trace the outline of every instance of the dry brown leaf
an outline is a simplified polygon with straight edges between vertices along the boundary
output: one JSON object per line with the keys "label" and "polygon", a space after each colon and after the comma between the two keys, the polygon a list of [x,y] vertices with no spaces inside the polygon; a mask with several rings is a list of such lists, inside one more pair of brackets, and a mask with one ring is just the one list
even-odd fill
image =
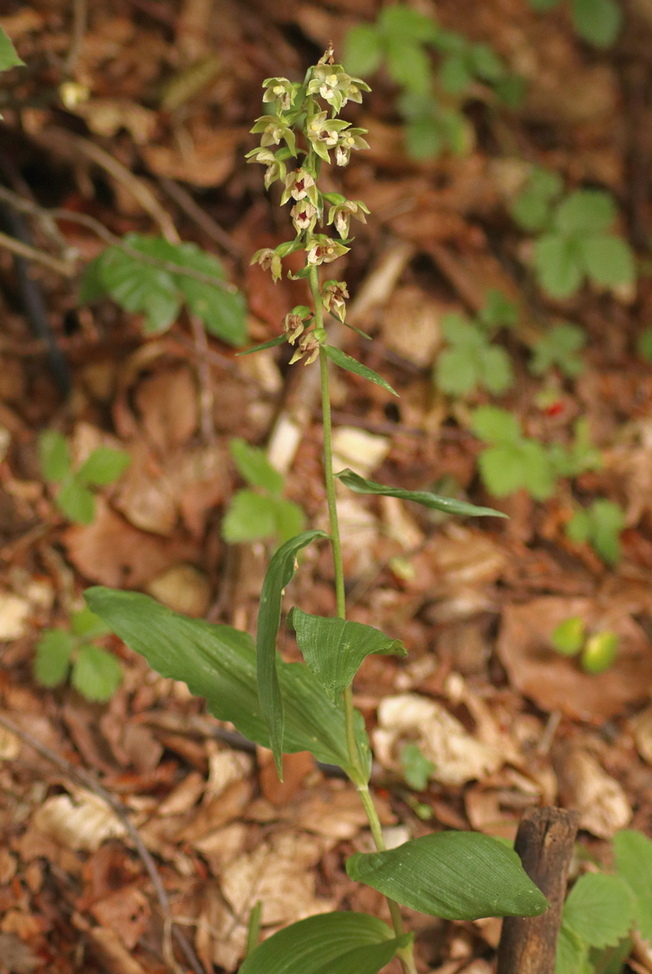
{"label": "dry brown leaf", "polygon": [[210,584],[204,573],[186,563],[173,566],[151,580],[144,590],[172,610],[198,618],[204,617],[210,604],[211,592]]}
{"label": "dry brown leaf", "polygon": [[552,757],[559,783],[560,797],[564,807],[580,811],[580,827],[601,838],[609,839],[620,829],[625,828],[632,819],[632,808],[620,784],[603,769],[596,758],[586,750],[577,746],[561,747]]}
{"label": "dry brown leaf", "polygon": [[122,886],[104,898],[97,901],[90,907],[90,912],[101,926],[108,928],[118,935],[127,948],[133,949],[136,945],[148,926],[151,915],[151,910],[147,899],[136,884]]}
{"label": "dry brown leaf", "polygon": [[32,817],[32,826],[40,832],[66,847],[76,850],[95,851],[106,839],[123,837],[126,832],[124,825],[102,799],[88,790],[70,786],[70,794],[53,795],[45,800]]}
{"label": "dry brown leaf", "polygon": [[151,143],[142,147],[141,152],[148,167],[156,175],[178,180],[196,186],[213,188],[222,184],[230,175],[234,168],[237,149],[247,142],[247,128],[230,129],[223,127],[218,128],[196,121],[189,129],[176,128],[175,139],[163,144]]}

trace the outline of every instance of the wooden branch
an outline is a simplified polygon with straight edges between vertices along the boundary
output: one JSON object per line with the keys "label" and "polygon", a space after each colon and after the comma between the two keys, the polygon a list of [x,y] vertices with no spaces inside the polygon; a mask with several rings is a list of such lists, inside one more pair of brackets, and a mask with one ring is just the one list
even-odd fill
{"label": "wooden branch", "polygon": [[529,809],[524,814],[517,833],[515,848],[521,858],[525,871],[549,900],[550,906],[546,913],[533,917],[507,917],[504,921],[498,953],[497,974],[554,974],[557,941],[566,889],[567,875],[578,827],[579,813],[551,807]]}

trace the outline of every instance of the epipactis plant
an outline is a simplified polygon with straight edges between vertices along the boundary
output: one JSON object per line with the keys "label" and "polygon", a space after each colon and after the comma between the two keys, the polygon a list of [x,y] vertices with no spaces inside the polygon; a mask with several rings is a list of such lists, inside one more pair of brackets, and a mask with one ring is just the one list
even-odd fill
{"label": "epipactis plant", "polygon": [[[337,117],[348,101],[359,102],[366,85],[347,74],[329,49],[300,84],[279,77],[264,81],[265,101],[270,110],[253,127],[263,143],[248,156],[266,166],[265,183],[283,182],[283,206],[293,201],[290,213],[295,239],[253,256],[278,279],[283,275],[282,259],[290,253],[303,250],[306,264],[296,277],[307,279],[313,305],[295,307],[285,318],[282,334],[249,352],[287,341],[296,346],[294,361],[320,361],[324,467],[330,531],[306,530],[284,542],[272,556],[262,587],[255,640],[246,632],[181,616],[139,593],[93,588],[85,594],[90,607],[128,644],[164,676],[184,680],[192,692],[205,697],[214,716],[232,723],[246,738],[272,750],[280,776],[283,754],[308,750],[318,761],[340,766],[356,788],[367,814],[374,851],[356,853],[345,863],[349,877],[372,887],[386,896],[391,923],[361,912],[333,912],[304,918],[256,945],[256,932],[239,974],[376,974],[397,956],[406,974],[416,974],[412,935],[405,930],[400,906],[443,918],[466,920],[487,916],[536,915],[548,908],[546,899],[525,873],[516,852],[503,843],[479,833],[447,831],[424,835],[389,850],[370,790],[371,752],[363,716],[354,706],[352,682],[364,659],[371,653],[407,655],[403,643],[368,625],[348,621],[334,476],[356,493],[393,496],[454,515],[496,515],[495,511],[424,491],[409,491],[367,480],[348,470],[333,474],[329,361],[392,390],[382,377],[328,343],[328,322],[332,317],[345,323],[347,284],[341,280],[321,280],[322,267],[348,251],[350,216],[364,220],[367,210],[363,203],[320,190],[319,181],[322,164],[347,165],[352,150],[365,148],[364,131]],[[333,618],[311,614],[295,607],[287,614],[305,663],[286,663],[276,649],[284,593],[296,570],[298,553],[308,544],[329,539],[334,565],[336,612]],[[338,238],[326,232],[333,226]]]}

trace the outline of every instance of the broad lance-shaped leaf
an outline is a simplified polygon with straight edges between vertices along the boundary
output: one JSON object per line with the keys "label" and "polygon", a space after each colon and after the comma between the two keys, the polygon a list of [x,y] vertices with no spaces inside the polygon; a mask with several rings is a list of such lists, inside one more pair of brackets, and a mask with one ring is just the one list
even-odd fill
{"label": "broad lance-shaped leaf", "polygon": [[366,656],[374,653],[407,657],[407,650],[400,640],[392,639],[374,627],[337,618],[331,618],[308,614],[295,607],[287,619],[296,632],[298,646],[307,664],[313,671],[331,699],[336,700],[344,688],[349,685]]}
{"label": "broad lance-shaped leaf", "polygon": [[239,974],[354,974],[377,974],[411,939],[408,934],[397,939],[393,932],[384,922],[370,915],[355,912],[343,913],[339,912],[312,916],[286,927],[263,942],[251,952],[240,969]]}
{"label": "broad lance-shaped leaf", "polygon": [[346,868],[350,878],[368,885],[404,906],[445,919],[471,920],[483,917],[516,916],[534,916],[542,913],[549,907],[546,898],[528,877],[516,852],[498,841],[480,833],[451,831],[429,835],[409,841],[392,850],[367,854],[357,852],[347,861]]}
{"label": "broad lance-shaped leaf", "polygon": [[257,682],[260,707],[267,723],[270,740],[278,775],[282,781],[282,764],[284,721],[284,706],[278,678],[276,640],[280,624],[283,591],[294,575],[297,553],[315,539],[328,537],[322,530],[304,532],[281,545],[274,554],[269,564],[262,587],[259,606],[256,643],[257,657]]}
{"label": "broad lance-shaped leaf", "polygon": [[374,371],[334,346],[322,345],[323,350],[329,359],[336,365],[345,370],[358,375],[384,388],[398,398],[398,394],[384,378]]}
{"label": "broad lance-shaped leaf", "polygon": [[[261,712],[256,686],[256,653],[252,637],[227,625],[214,625],[176,613],[143,594],[95,587],[84,592],[87,605],[133,650],[140,653],[162,676],[184,681],[194,695],[206,697],[211,713],[219,719],[231,721],[245,737],[264,747],[271,746],[266,722]],[[344,711],[342,705],[331,702],[308,667],[302,663],[288,663],[278,660],[278,677],[285,704],[285,731],[284,744],[286,752],[309,751],[320,761],[339,766],[349,773]],[[369,747],[360,714],[355,731],[361,751],[368,753]]]}
{"label": "broad lance-shaped leaf", "polygon": [[405,500],[413,501],[429,508],[438,510],[452,515],[469,516],[487,516],[508,517],[503,513],[487,507],[478,506],[452,498],[445,497],[426,491],[414,491],[393,487],[368,480],[347,468],[336,474],[343,484],[356,493],[390,496]]}

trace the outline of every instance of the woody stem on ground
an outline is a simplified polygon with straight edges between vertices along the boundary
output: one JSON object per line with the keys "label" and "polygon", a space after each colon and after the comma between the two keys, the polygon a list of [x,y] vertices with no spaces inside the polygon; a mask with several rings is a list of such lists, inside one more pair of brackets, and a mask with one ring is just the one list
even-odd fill
{"label": "woody stem on ground", "polygon": [[[346,619],[346,604],[343,565],[333,466],[332,424],[328,362],[327,356],[322,346],[319,353],[322,411],[324,475],[327,498],[332,551],[333,553],[337,617]],[[347,746],[351,767],[357,771],[355,783],[367,816],[374,844],[378,851],[384,851],[386,847],[378,814],[369,790],[367,776],[361,765],[359,753],[355,738],[353,697],[352,688],[348,685],[343,694],[345,713]],[[310,270],[308,279],[314,303],[315,327],[318,333],[324,329],[323,310],[318,268],[314,265]],[[400,937],[406,932],[398,904],[387,897],[388,905],[395,934]],[[405,974],[417,974],[411,942],[399,955]]]}

